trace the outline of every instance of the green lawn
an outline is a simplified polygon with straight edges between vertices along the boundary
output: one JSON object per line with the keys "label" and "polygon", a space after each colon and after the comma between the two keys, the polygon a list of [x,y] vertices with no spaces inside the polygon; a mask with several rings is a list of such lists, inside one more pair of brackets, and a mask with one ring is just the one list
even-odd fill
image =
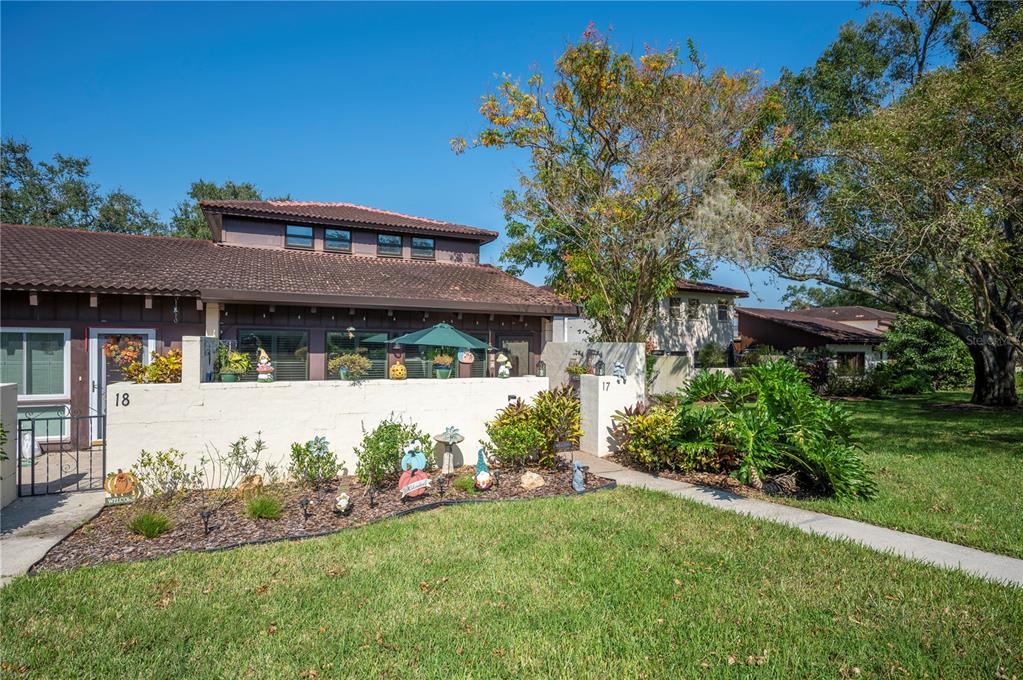
{"label": "green lawn", "polygon": [[0,648],[6,670],[25,666],[36,677],[402,677],[663,677],[667,678],[748,677],[780,678],[905,677],[985,678],[1023,676],[1023,590],[1005,587],[654,493],[625,489],[579,497],[445,509],[398,519],[320,539],[243,548],[215,554],[189,554],[133,565],[112,565],[17,580],[0,592]]}
{"label": "green lawn", "polygon": [[855,419],[868,466],[874,471],[879,488],[877,499],[868,502],[827,500],[786,502],[803,507],[1012,556],[1023,558],[1023,411],[947,410],[935,406],[968,402],[968,393],[944,393],[934,396],[846,402]]}

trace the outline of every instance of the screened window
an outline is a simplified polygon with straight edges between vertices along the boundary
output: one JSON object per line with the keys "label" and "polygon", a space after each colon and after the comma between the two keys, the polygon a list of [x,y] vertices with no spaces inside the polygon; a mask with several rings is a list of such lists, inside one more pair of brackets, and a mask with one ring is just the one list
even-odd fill
{"label": "screened window", "polygon": [[239,333],[239,351],[248,352],[254,368],[241,379],[246,380],[255,380],[257,376],[255,369],[258,358],[258,349],[262,348],[267,352],[274,367],[274,380],[279,381],[295,381],[308,380],[308,335],[307,331],[244,330]]}
{"label": "screened window", "polygon": [[387,379],[387,341],[388,337],[386,332],[353,332],[351,339],[347,331],[327,332],[326,340],[328,368],[326,374],[329,379],[337,379],[339,376],[329,370],[331,360],[343,354],[355,353],[364,356],[371,361],[372,366],[364,379]]}
{"label": "screened window", "polygon": [[681,297],[669,297],[669,314],[670,318],[681,318],[682,314],[682,308],[683,302]]}
{"label": "screened window", "polygon": [[689,298],[687,306],[687,319],[694,320],[699,318],[700,310],[700,300],[696,298]]}
{"label": "screened window", "polygon": [[402,254],[402,237],[398,235],[384,234],[378,234],[378,241],[377,252],[378,256],[396,256],[400,257]]}
{"label": "screened window", "polygon": [[351,232],[348,230],[334,229],[325,229],[325,247],[327,250],[341,252],[351,252]]}
{"label": "screened window", "polygon": [[0,332],[0,381],[17,383],[19,396],[62,398],[67,398],[69,383],[69,330],[13,330]]}
{"label": "screened window", "polygon": [[725,321],[729,320],[729,305],[727,300],[722,299],[718,301],[717,306],[717,319],[720,321]]}
{"label": "screened window", "polygon": [[291,248],[312,249],[314,244],[313,239],[313,228],[308,226],[287,225],[286,232],[285,246]]}
{"label": "screened window", "polygon": [[435,259],[435,240],[432,238],[412,237],[411,242],[411,253],[413,258],[422,259]]}

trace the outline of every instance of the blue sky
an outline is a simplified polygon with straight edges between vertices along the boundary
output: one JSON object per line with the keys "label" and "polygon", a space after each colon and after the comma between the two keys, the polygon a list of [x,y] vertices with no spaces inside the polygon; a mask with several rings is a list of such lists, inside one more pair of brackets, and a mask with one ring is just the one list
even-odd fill
{"label": "blue sky", "polygon": [[[845,22],[864,17],[857,3],[817,3],[325,4],[250,4],[2,3],[1,132],[32,144],[35,158],[49,158],[54,152],[91,157],[94,180],[107,189],[124,187],[166,219],[194,179],[252,181],[268,195],[289,194],[300,200],[347,201],[501,230],[500,196],[515,180],[526,159],[517,152],[474,151],[457,157],[449,149],[449,138],[479,130],[478,97],[492,89],[501,73],[528,76],[532,67],[550,73],[554,58],[592,22],[610,32],[618,47],[642,50],[644,43],[663,48],[693,38],[708,64],[733,70],[755,68],[773,80],[784,65],[795,70],[813,62]],[[776,306],[786,283],[720,266],[711,280],[753,290],[748,306]],[[484,248],[484,260],[497,261],[501,240]],[[525,278],[539,284],[543,272],[531,272]]]}

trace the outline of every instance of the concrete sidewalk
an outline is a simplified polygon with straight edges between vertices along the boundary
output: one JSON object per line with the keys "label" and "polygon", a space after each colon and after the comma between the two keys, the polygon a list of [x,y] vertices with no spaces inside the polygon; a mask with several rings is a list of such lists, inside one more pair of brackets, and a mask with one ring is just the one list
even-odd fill
{"label": "concrete sidewalk", "polygon": [[12,578],[25,574],[28,568],[45,555],[47,551],[84,522],[96,514],[103,505],[105,495],[103,491],[91,491],[35,496],[19,498],[0,511],[0,586],[6,585]]}
{"label": "concrete sidewalk", "polygon": [[624,467],[612,461],[576,451],[575,458],[590,466],[590,472],[616,481],[621,484],[666,492],[675,496],[692,500],[714,507],[788,525],[810,533],[851,540],[876,550],[951,569],[957,569],[993,581],[1023,586],[1023,560],[985,552],[975,549],[861,522],[756,499],[739,496],[726,491],[662,478]]}

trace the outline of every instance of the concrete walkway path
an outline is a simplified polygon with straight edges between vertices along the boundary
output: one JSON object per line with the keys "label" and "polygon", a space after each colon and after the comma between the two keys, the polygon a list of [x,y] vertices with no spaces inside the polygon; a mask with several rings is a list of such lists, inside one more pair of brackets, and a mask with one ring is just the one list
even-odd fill
{"label": "concrete walkway path", "polygon": [[89,491],[18,498],[0,511],[0,588],[15,577],[25,574],[28,568],[45,555],[47,551],[84,522],[93,516],[104,504],[104,491]]}
{"label": "concrete walkway path", "polygon": [[661,491],[717,508],[789,525],[805,532],[854,541],[870,548],[950,569],[957,569],[993,581],[1012,584],[1023,587],[1023,560],[985,552],[955,544],[889,529],[866,523],[784,505],[736,495],[726,491],[662,478],[624,467],[612,461],[576,451],[575,458],[590,466],[589,472],[614,480],[620,484]]}

